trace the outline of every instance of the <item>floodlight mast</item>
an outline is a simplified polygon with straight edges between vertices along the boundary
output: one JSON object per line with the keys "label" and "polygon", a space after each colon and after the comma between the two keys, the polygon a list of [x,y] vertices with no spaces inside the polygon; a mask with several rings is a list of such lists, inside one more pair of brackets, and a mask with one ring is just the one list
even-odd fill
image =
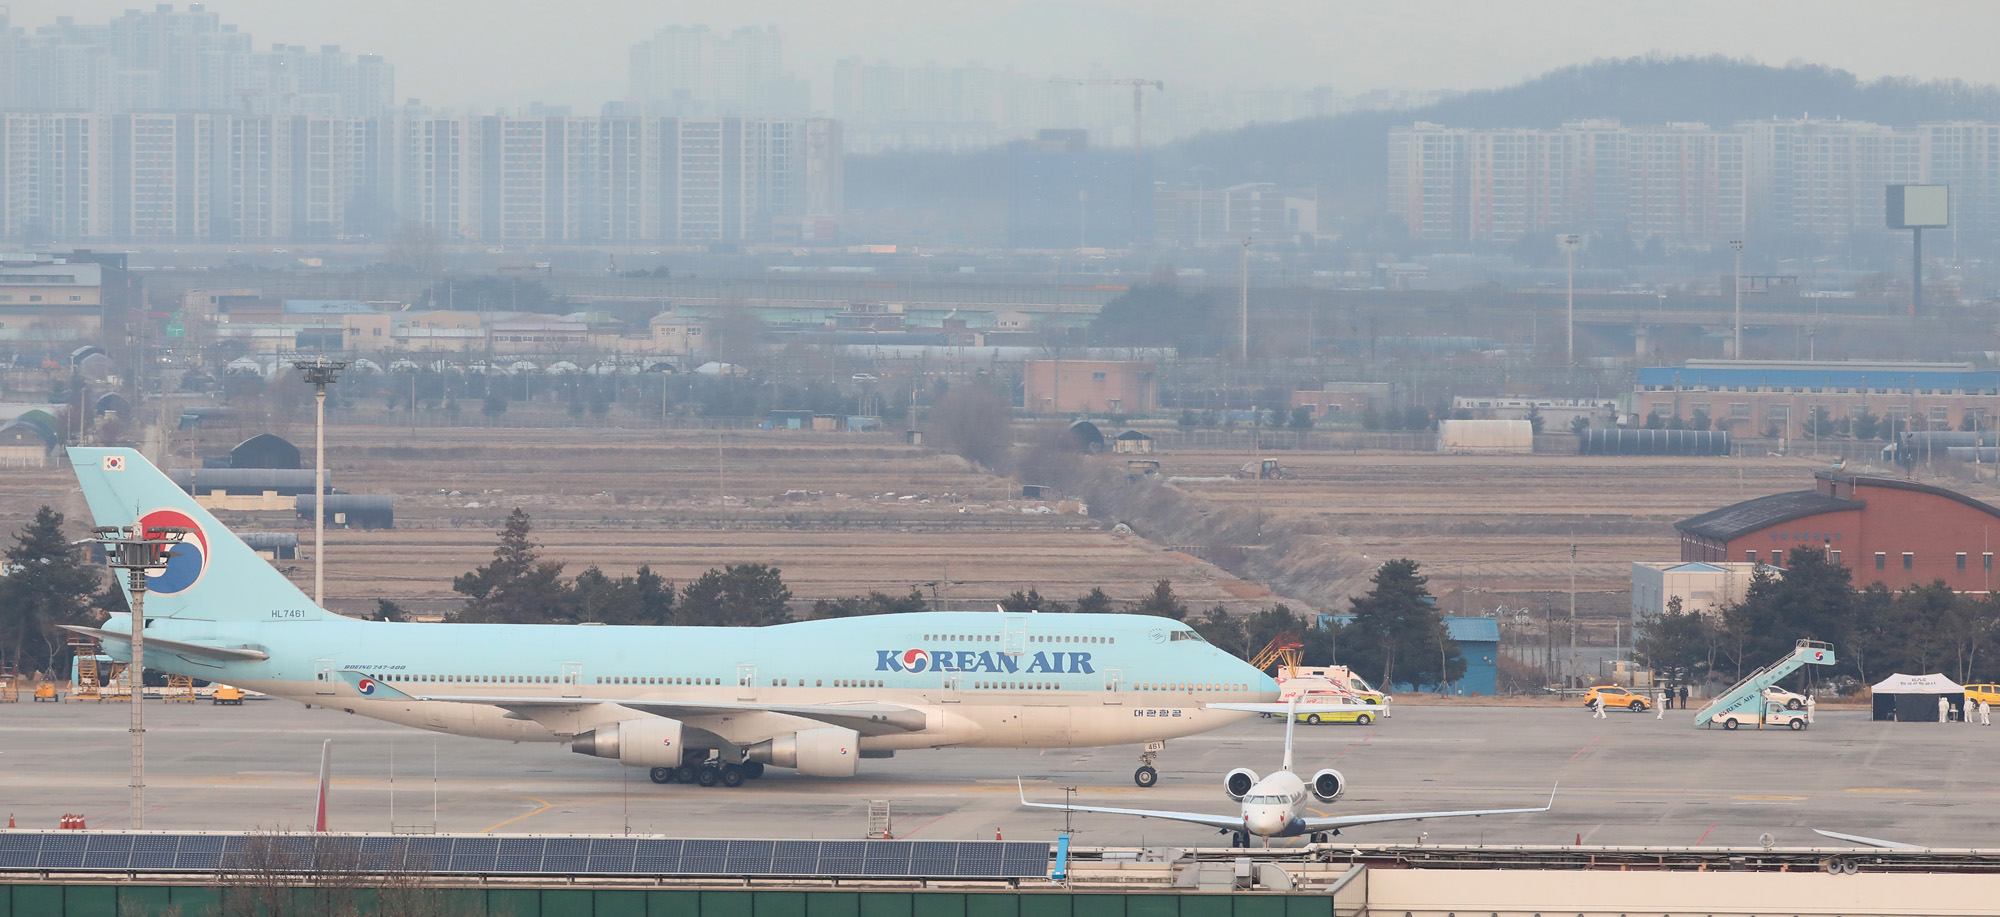
{"label": "floodlight mast", "polygon": [[1572,233],[1561,235],[1559,242],[1565,253],[1567,266],[1566,321],[1566,355],[1568,364],[1572,366],[1576,364],[1574,341],[1574,281],[1575,251],[1580,246],[1582,239],[1581,235]]}
{"label": "floodlight mast", "polygon": [[1740,360],[1744,359],[1743,351],[1741,306],[1742,300],[1742,253],[1744,249],[1744,241],[1740,239],[1732,239],[1728,244],[1735,254],[1735,266],[1732,284],[1734,296],[1734,330],[1732,359]]}
{"label": "floodlight mast", "polygon": [[143,829],[145,772],[143,704],[144,656],[144,601],[147,589],[147,577],[164,574],[171,551],[191,530],[177,527],[134,527],[99,527],[93,530],[94,539],[105,549],[109,567],[125,572],[132,603],[131,624],[131,659],[128,669],[130,683],[131,725],[130,819],[132,829]]}
{"label": "floodlight mast", "polygon": [[294,367],[301,371],[303,381],[315,387],[316,418],[315,439],[314,551],[314,604],[324,609],[323,592],[323,553],[326,486],[324,452],[325,405],[328,386],[337,382],[340,374],[348,365],[348,361],[330,359],[321,356],[310,359],[293,360]]}

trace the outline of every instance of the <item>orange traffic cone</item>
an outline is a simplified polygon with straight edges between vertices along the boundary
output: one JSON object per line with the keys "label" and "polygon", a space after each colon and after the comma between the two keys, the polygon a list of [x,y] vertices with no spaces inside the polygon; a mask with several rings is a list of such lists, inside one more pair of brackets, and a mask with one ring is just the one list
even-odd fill
{"label": "orange traffic cone", "polygon": [[87,830],[86,816],[82,814],[78,814],[76,817],[76,829],[81,830]]}
{"label": "orange traffic cone", "polygon": [[1000,828],[996,827],[996,841],[1000,841],[1003,840]]}
{"label": "orange traffic cone", "polygon": [[10,812],[9,819],[9,823],[8,827],[12,829],[16,827],[14,813]]}

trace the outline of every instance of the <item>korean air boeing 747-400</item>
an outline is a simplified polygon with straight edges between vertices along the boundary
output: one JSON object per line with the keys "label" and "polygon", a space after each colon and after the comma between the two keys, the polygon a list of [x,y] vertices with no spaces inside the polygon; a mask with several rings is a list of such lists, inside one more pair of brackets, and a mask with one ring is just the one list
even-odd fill
{"label": "korean air boeing 747-400", "polygon": [[[1206,732],[1250,715],[1208,705],[1275,702],[1278,686],[1265,674],[1207,643],[1182,622],[1148,616],[937,612],[809,621],[751,628],[393,623],[348,619],[320,608],[135,451],[126,449],[73,448],[69,455],[96,525],[186,529],[163,572],[148,579],[145,632],[147,666],[442,733],[504,740],[567,743],[572,750],[649,769],[653,781],[738,785],[773,765],[813,776],[852,777],[861,758],[891,756],[896,750],[953,747],[1048,748],[1143,744],[1135,783],[1156,783],[1155,755],[1168,739]],[[115,615],[100,628],[71,628],[101,639],[110,656],[130,659],[130,614]]]}

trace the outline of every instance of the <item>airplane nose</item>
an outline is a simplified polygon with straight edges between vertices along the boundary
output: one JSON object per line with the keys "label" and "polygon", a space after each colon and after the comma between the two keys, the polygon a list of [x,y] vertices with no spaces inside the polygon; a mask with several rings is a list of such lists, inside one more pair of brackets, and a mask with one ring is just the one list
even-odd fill
{"label": "airplane nose", "polygon": [[1288,820],[1283,812],[1271,807],[1259,807],[1249,812],[1246,821],[1251,833],[1263,836],[1269,836],[1283,829]]}

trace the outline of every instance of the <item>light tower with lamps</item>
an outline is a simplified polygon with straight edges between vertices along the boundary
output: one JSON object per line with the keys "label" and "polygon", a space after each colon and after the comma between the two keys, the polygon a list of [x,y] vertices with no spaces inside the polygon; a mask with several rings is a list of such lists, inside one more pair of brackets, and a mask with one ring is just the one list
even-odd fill
{"label": "light tower with lamps", "polygon": [[1735,254],[1735,266],[1732,284],[1734,296],[1734,330],[1732,359],[1743,360],[1741,304],[1742,300],[1742,253],[1744,249],[1744,241],[1740,239],[1731,239],[1728,244]]}
{"label": "light tower with lamps", "polygon": [[1574,257],[1576,249],[1581,245],[1582,239],[1581,235],[1572,233],[1559,236],[1559,245],[1565,251],[1567,266],[1566,319],[1567,355],[1567,363],[1573,367],[1576,363],[1574,344]]}
{"label": "light tower with lamps", "polygon": [[105,549],[109,566],[125,572],[132,605],[130,680],[131,684],[131,770],[129,783],[131,791],[131,828],[143,829],[145,772],[143,707],[144,653],[144,603],[148,577],[164,574],[171,551],[190,532],[186,528],[133,526],[124,527],[100,527],[93,529],[93,539]]}
{"label": "light tower with lamps", "polygon": [[337,382],[340,374],[348,365],[348,361],[331,359],[321,356],[316,358],[293,360],[294,367],[301,371],[304,382],[315,387],[316,417],[315,446],[314,545],[314,603],[323,609],[323,551],[326,490],[324,448],[325,406],[328,386]]}

